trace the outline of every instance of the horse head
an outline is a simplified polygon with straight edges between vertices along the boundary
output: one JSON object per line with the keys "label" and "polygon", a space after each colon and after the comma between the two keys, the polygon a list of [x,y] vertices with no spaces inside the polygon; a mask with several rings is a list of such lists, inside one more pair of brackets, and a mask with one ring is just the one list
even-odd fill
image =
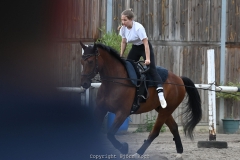
{"label": "horse head", "polygon": [[91,85],[91,79],[95,77],[95,76],[98,72],[98,53],[97,47],[95,43],[94,44],[93,46],[88,46],[84,45],[80,40],[80,45],[81,45],[84,51],[83,55],[82,56],[81,62],[83,69],[82,68],[81,79],[81,86],[86,89],[90,87]]}

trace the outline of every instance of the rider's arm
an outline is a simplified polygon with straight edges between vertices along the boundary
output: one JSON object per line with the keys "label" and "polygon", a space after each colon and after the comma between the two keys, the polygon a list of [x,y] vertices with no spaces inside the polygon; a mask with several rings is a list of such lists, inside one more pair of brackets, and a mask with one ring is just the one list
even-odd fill
{"label": "rider's arm", "polygon": [[150,51],[149,47],[148,40],[149,39],[145,38],[142,40],[145,48],[145,52],[146,56],[145,64],[148,65],[150,64]]}
{"label": "rider's arm", "polygon": [[121,44],[121,48],[120,55],[122,57],[126,48],[127,43],[126,42],[126,38],[122,38]]}

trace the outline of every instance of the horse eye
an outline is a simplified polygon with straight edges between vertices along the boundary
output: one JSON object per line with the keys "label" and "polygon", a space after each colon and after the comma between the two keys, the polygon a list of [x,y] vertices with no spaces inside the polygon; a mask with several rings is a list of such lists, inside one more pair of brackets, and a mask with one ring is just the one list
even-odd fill
{"label": "horse eye", "polygon": [[93,64],[93,60],[91,60],[87,62],[89,63],[87,64]]}

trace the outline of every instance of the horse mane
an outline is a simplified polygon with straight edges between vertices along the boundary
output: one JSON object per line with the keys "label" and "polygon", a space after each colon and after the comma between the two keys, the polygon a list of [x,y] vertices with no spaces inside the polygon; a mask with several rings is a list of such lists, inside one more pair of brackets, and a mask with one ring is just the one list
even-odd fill
{"label": "horse mane", "polygon": [[109,46],[107,46],[101,43],[96,43],[96,45],[97,47],[102,49],[108,52],[109,53],[117,59],[124,65],[126,64],[125,60],[121,58],[119,53],[117,52],[119,51],[117,51],[113,48]]}

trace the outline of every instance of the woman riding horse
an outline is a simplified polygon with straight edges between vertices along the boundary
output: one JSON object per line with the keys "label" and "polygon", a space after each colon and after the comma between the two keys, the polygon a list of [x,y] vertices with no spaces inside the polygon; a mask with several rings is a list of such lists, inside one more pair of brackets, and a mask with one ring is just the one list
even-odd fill
{"label": "woman riding horse", "polygon": [[131,49],[128,55],[127,59],[131,59],[132,60],[137,61],[141,58],[139,57],[144,57],[146,65],[150,65],[149,74],[152,76],[155,86],[157,86],[157,90],[159,98],[160,103],[162,107],[162,108],[166,108],[167,104],[164,97],[162,83],[163,83],[161,78],[157,72],[156,68],[155,63],[154,55],[151,43],[149,42],[146,34],[145,29],[140,23],[134,21],[134,13],[130,9],[123,11],[121,15],[121,20],[123,25],[120,29],[120,33],[118,33],[122,36],[121,49],[120,55],[122,56],[126,48],[127,43],[131,43],[133,44]]}
{"label": "woman riding horse", "polygon": [[[107,112],[111,112],[116,115],[114,121],[107,134],[108,138],[115,148],[124,154],[128,153],[128,143],[120,143],[114,136],[126,118],[130,115],[131,107],[132,107],[136,91],[136,87],[132,83],[128,76],[125,66],[125,60],[120,57],[119,53],[110,47],[100,44],[95,44],[92,46],[85,46],[81,41],[80,43],[84,51],[81,61],[83,68],[81,75],[81,86],[88,89],[91,85],[91,79],[94,78],[97,73],[99,73],[101,78],[102,83],[98,90],[96,101],[96,108],[94,109],[94,113],[98,121],[102,123]],[[140,103],[140,108],[133,114],[138,114],[151,111],[152,110],[156,110],[158,114],[155,124],[147,139],[140,148],[133,156],[143,155],[146,150],[154,139],[158,136],[161,128],[164,123],[168,126],[173,135],[178,155],[179,158],[183,152],[183,148],[177,125],[172,115],[174,111],[184,99],[186,92],[188,95],[188,101],[185,110],[182,114],[183,127],[184,133],[192,139],[193,137],[193,131],[195,127],[201,119],[202,114],[201,101],[198,91],[193,82],[188,77],[179,77],[168,70],[168,76],[163,86],[165,97],[167,102],[167,106],[164,110],[160,105],[158,95],[155,87],[148,87],[149,96],[145,103]]]}

